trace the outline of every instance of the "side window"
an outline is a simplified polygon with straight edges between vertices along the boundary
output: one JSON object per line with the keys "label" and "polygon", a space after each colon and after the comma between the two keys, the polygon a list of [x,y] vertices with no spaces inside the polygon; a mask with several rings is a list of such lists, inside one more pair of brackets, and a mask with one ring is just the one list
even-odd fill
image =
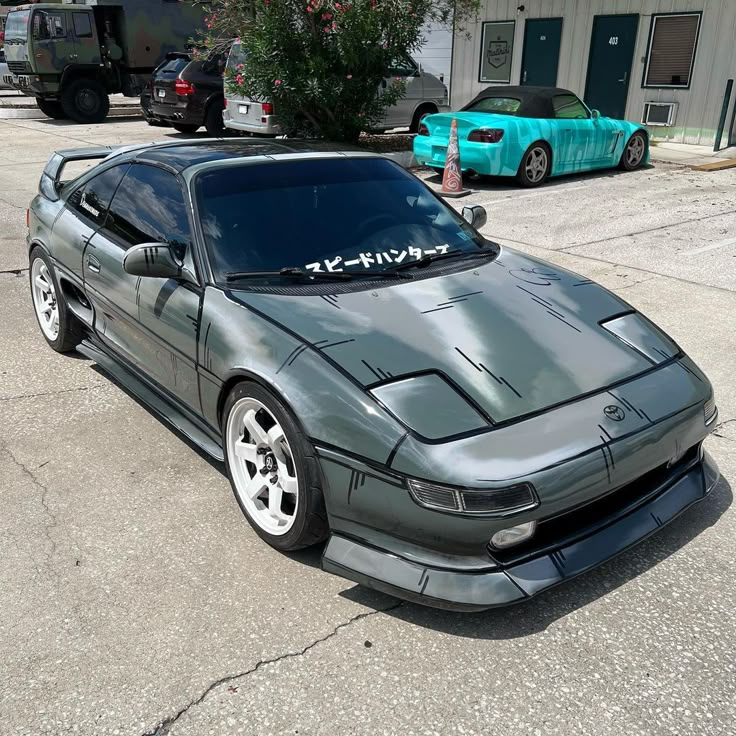
{"label": "side window", "polygon": [[183,259],[191,247],[191,234],[182,186],[174,175],[157,167],[143,164],[132,164],[116,193],[109,209],[109,216],[106,229],[120,241],[124,248],[143,243],[168,243],[176,248],[178,256]]}
{"label": "side window", "polygon": [[91,179],[85,184],[75,190],[67,199],[67,206],[96,225],[101,227],[104,223],[108,208],[115,192],[128,168],[128,164],[122,164],[111,168]]}
{"label": "side window", "polygon": [[41,11],[37,11],[33,17],[33,38],[37,40],[53,40],[66,38],[65,16],[63,14]]}
{"label": "side window", "polygon": [[589,113],[581,101],[575,95],[558,95],[553,98],[553,104],[556,118],[561,119],[589,119]]}
{"label": "side window", "polygon": [[78,38],[87,38],[93,36],[91,23],[89,14],[85,12],[75,12],[73,15],[73,23],[75,36]]}

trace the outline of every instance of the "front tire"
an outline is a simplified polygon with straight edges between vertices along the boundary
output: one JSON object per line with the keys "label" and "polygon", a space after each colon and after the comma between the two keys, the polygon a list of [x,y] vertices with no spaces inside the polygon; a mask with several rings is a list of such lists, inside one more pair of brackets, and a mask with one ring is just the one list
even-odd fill
{"label": "front tire", "polygon": [[619,164],[619,168],[625,171],[633,171],[641,167],[644,161],[647,149],[647,142],[646,135],[641,131],[636,131],[631,137],[627,143],[622,154]]}
{"label": "front tire", "polygon": [[282,551],[293,551],[322,542],[329,532],[318,462],[314,449],[283,402],[268,390],[254,382],[244,381],[235,386],[227,398],[223,409],[222,436],[228,475],[238,504],[256,533],[271,546]]}
{"label": "front tire", "polygon": [[523,186],[529,188],[538,187],[547,179],[551,170],[551,151],[546,143],[538,142],[531,145],[522,158],[516,177],[517,182]]}
{"label": "front tire", "polygon": [[41,98],[36,98],[36,104],[43,114],[52,119],[61,120],[66,119],[67,117],[62,108],[61,102],[53,100],[45,100]]}
{"label": "front tire", "polygon": [[34,311],[43,336],[51,348],[57,352],[63,353],[72,352],[83,339],[83,328],[68,308],[59,285],[52,263],[41,247],[37,246],[31,251],[29,274]]}
{"label": "front tire", "polygon": [[110,104],[108,95],[103,85],[95,79],[78,79],[70,83],[63,91],[61,97],[61,105],[66,116],[77,123],[90,124],[98,124],[105,120],[109,112]]}

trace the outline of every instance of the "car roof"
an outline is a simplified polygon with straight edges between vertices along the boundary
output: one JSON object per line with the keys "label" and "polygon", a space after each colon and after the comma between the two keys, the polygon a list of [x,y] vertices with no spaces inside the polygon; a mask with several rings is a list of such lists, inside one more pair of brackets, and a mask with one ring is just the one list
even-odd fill
{"label": "car roof", "polygon": [[329,154],[361,153],[365,155],[372,155],[354,146],[318,141],[287,140],[275,139],[256,140],[252,139],[236,140],[208,139],[200,141],[196,140],[155,144],[139,149],[127,151],[124,155],[138,161],[165,165],[180,173],[189,168],[209,163],[250,159],[254,157],[268,157],[289,155],[322,153]]}
{"label": "car roof", "polygon": [[494,86],[485,88],[461,110],[466,111],[480,100],[488,98],[510,98],[519,100],[521,104],[516,114],[518,117],[537,118],[549,118],[554,117],[554,112],[552,101],[555,96],[562,95],[570,95],[577,96],[571,91],[566,89],[554,87],[522,86]]}

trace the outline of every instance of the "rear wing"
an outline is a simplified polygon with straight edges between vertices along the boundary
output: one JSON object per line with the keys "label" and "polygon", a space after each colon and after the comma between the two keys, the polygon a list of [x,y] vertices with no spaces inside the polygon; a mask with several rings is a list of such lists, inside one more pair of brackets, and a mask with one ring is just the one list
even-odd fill
{"label": "rear wing", "polygon": [[147,148],[154,144],[137,144],[139,145],[116,146],[102,146],[98,147],[69,149],[57,151],[51,156],[44,169],[39,185],[39,190],[42,195],[51,201],[55,201],[59,199],[62,188],[75,179],[66,180],[62,179],[65,167],[70,163],[82,161],[103,160],[111,156],[134,150]]}

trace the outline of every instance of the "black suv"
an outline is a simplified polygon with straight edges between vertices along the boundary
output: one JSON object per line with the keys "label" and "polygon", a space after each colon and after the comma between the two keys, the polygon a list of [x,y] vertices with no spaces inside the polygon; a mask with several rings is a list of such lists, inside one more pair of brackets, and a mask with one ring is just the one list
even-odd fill
{"label": "black suv", "polygon": [[209,135],[220,138],[228,133],[223,123],[224,95],[223,73],[226,59],[222,56],[204,60],[193,60],[189,53],[168,53],[166,58],[153,73],[147,88],[141,96],[141,105],[146,119],[151,125],[166,124],[183,133],[194,133],[204,124]]}

